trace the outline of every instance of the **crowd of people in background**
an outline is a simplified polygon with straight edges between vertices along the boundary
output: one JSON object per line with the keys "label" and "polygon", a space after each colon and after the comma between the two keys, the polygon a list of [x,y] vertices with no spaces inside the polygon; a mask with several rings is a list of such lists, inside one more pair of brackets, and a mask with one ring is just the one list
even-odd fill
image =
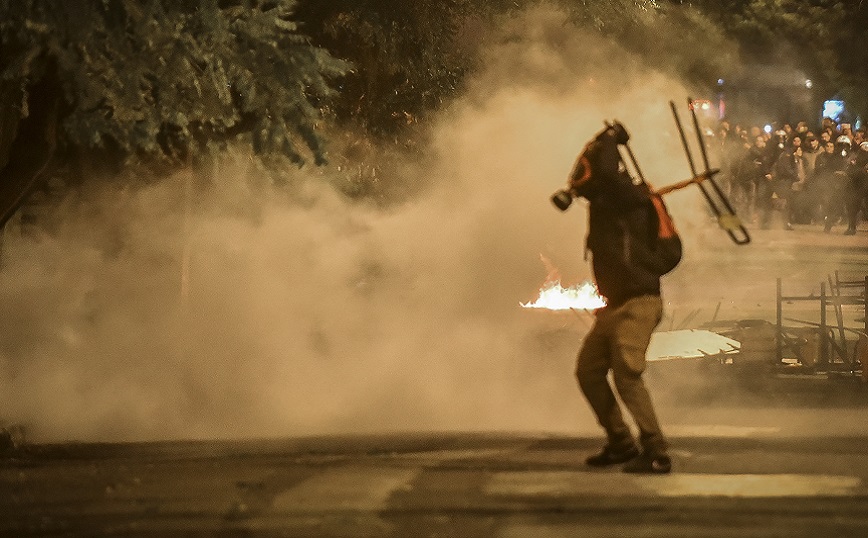
{"label": "crowd of people in background", "polygon": [[792,231],[794,224],[823,224],[825,232],[830,233],[837,226],[846,226],[843,234],[854,235],[860,219],[868,219],[868,142],[864,128],[854,129],[847,123],[837,123],[827,117],[818,128],[813,129],[804,121],[795,124],[783,124],[778,128],[732,125],[727,121],[720,121],[715,132],[709,138],[709,144],[717,155],[721,170],[721,182],[729,193],[730,199],[745,223],[765,229],[780,226]]}

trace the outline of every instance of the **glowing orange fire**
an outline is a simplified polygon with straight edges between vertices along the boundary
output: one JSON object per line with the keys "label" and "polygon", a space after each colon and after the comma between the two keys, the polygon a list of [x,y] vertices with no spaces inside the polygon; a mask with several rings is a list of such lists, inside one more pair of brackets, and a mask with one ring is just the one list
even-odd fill
{"label": "glowing orange fire", "polygon": [[536,308],[554,310],[562,310],[575,309],[592,310],[602,308],[606,304],[604,299],[599,295],[593,283],[587,282],[564,288],[559,281],[546,283],[540,291],[539,296],[536,300],[530,303],[520,303],[523,308]]}
{"label": "glowing orange fire", "polygon": [[567,310],[572,309],[593,310],[606,306],[605,300],[599,295],[596,287],[592,282],[588,281],[564,288],[560,280],[559,272],[545,256],[539,255],[548,272],[545,284],[540,290],[538,298],[534,301],[529,303],[520,303],[521,307],[555,310]]}

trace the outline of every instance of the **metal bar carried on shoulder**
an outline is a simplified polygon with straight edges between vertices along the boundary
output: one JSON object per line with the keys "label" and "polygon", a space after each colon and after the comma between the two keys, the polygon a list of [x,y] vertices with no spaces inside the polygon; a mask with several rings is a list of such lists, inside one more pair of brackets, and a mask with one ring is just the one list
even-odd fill
{"label": "metal bar carried on shoulder", "polygon": [[[692,184],[697,184],[707,202],[717,218],[719,224],[736,244],[743,245],[750,243],[751,239],[749,234],[724,193],[713,177],[721,170],[710,168],[708,157],[692,98],[688,98],[688,106],[692,116],[694,128],[696,132],[705,170],[701,173],[697,173],[692,154],[674,102],[670,101],[670,105],[687,158],[692,176],[690,179],[657,189],[657,193],[662,195],[688,186]],[[710,189],[706,187],[706,181],[710,185]]]}

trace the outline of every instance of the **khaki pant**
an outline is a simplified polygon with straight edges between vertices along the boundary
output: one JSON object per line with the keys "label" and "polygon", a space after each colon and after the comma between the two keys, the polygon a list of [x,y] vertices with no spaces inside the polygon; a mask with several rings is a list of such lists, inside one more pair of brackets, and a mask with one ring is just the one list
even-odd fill
{"label": "khaki pant", "polygon": [[578,355],[576,374],[580,387],[608,438],[609,444],[620,445],[632,441],[633,437],[623,418],[620,407],[607,378],[610,369],[613,374],[614,384],[622,401],[636,423],[640,433],[639,441],[644,451],[654,455],[663,455],[667,453],[668,444],[660,428],[650,396],[642,378],[646,363],[645,356],[652,332],[662,318],[662,302],[659,296],[646,295],[631,299],[617,308],[605,308],[598,312],[594,326],[587,336]]}

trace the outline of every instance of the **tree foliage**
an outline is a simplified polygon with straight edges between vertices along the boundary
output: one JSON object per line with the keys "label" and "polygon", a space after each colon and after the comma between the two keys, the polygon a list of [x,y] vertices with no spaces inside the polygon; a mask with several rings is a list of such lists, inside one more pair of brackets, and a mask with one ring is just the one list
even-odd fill
{"label": "tree foliage", "polygon": [[28,88],[52,74],[60,81],[62,106],[58,138],[64,146],[111,148],[125,155],[134,154],[182,159],[205,148],[209,144],[245,138],[259,153],[279,152],[299,161],[308,150],[319,160],[323,154],[315,129],[321,100],[333,95],[328,81],[344,72],[347,66],[302,36],[292,18],[293,0],[71,0],[57,3],[51,0],[0,0],[0,82],[6,93],[21,96],[2,111],[25,119],[32,107],[45,105],[32,100]]}
{"label": "tree foliage", "polygon": [[[814,81],[816,90],[828,97],[840,92],[863,116],[868,110],[865,82],[868,77],[868,3],[827,0],[738,0],[722,3],[709,0],[418,0],[113,0],[0,0],[0,177],[19,129],[39,138],[55,136],[57,144],[44,144],[43,148],[101,148],[114,154],[157,156],[177,161],[217,144],[243,139],[261,154],[279,153],[300,162],[311,155],[322,163],[321,121],[338,126],[328,133],[357,139],[358,130],[379,142],[389,141],[397,148],[409,146],[424,118],[460,94],[467,77],[478,65],[488,32],[496,32],[497,20],[542,3],[555,4],[569,13],[571,24],[614,40],[649,64],[700,85],[714,85],[719,75],[744,61],[781,62],[804,69]],[[357,152],[383,160],[381,146]]]}
{"label": "tree foliage", "polygon": [[744,60],[760,63],[789,65],[804,69],[814,83],[815,91],[825,99],[839,93],[863,118],[868,112],[868,47],[868,1],[811,0],[740,0],[722,3],[711,0],[699,0],[693,2],[716,24],[741,45]]}
{"label": "tree foliage", "polygon": [[616,41],[627,50],[637,54],[648,65],[682,78],[698,86],[704,86],[717,79],[720,73],[735,60],[737,50],[720,29],[693,6],[656,0],[613,0],[605,2],[595,2],[588,0],[557,0],[569,13],[577,26],[593,30],[605,37]]}
{"label": "tree foliage", "polygon": [[625,39],[632,32],[640,29],[647,25],[649,21],[659,15],[660,7],[656,0],[614,0],[607,2],[597,2],[590,0],[565,0],[560,3],[571,13],[574,20],[581,25],[593,28],[616,39]]}
{"label": "tree foliage", "polygon": [[299,9],[300,19],[316,41],[357,66],[343,83],[337,111],[340,119],[356,119],[371,132],[392,134],[420,118],[425,111],[435,109],[460,92],[464,78],[478,64],[477,50],[483,45],[484,31],[465,39],[474,22],[517,12],[540,3],[553,3],[568,12],[573,24],[614,40],[642,58],[647,64],[683,78],[697,86],[714,87],[718,78],[727,78],[744,63],[782,63],[809,72],[818,94],[830,97],[840,91],[856,108],[865,112],[865,83],[868,61],[867,2],[846,2],[831,0],[738,0],[723,3],[710,0],[610,0],[603,3],[589,0],[461,0],[402,2],[395,0],[337,0],[329,2],[302,0]]}
{"label": "tree foliage", "polygon": [[468,20],[486,6],[472,0],[337,0],[326,2],[315,0],[303,0],[299,6],[299,17],[306,22],[304,28],[319,43],[337,56],[351,61],[355,68],[341,83],[341,98],[335,103],[338,120],[358,122],[367,132],[380,136],[394,135],[407,125],[414,123],[426,112],[437,108],[456,94],[466,73],[473,64],[475,51],[462,47],[461,32]]}

